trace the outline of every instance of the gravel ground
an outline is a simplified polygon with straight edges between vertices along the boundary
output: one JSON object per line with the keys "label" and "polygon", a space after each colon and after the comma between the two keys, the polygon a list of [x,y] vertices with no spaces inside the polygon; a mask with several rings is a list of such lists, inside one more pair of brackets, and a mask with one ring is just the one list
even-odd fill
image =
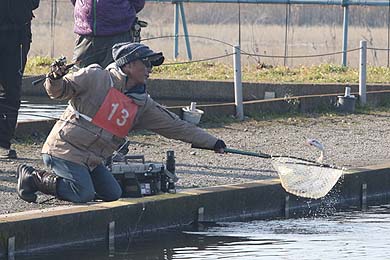
{"label": "gravel ground", "polygon": [[[247,119],[243,122],[208,124],[201,125],[206,130],[224,140],[229,147],[250,151],[297,156],[315,160],[319,155],[318,150],[305,144],[306,138],[315,138],[325,145],[325,162],[348,168],[385,163],[390,157],[390,141],[388,134],[390,127],[390,111],[377,111],[364,114],[315,116],[311,115],[300,117],[266,120],[257,120]],[[191,149],[190,145],[149,133],[137,133],[130,137],[132,141],[129,154],[144,154],[147,161],[152,162],[164,162],[167,150],[174,150],[176,158],[176,173],[180,179],[177,185],[178,189],[242,183],[278,176],[271,165],[271,160],[231,154],[216,154],[210,151]],[[0,206],[0,214],[52,207],[62,205],[72,205],[71,203],[55,200],[44,201],[52,197],[40,194],[38,201],[43,203],[34,204],[24,202],[17,197],[15,189],[16,183],[16,166],[21,163],[27,163],[37,167],[43,167],[40,155],[43,140],[18,140],[14,147],[18,151],[19,160],[0,160],[0,197],[2,202]]]}

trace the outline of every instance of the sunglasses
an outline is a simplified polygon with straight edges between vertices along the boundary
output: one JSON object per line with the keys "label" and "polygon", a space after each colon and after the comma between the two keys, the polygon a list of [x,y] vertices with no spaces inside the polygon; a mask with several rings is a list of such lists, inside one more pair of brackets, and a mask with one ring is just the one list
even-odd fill
{"label": "sunglasses", "polygon": [[150,60],[148,59],[143,59],[141,60],[145,67],[148,68],[152,68],[152,65]]}

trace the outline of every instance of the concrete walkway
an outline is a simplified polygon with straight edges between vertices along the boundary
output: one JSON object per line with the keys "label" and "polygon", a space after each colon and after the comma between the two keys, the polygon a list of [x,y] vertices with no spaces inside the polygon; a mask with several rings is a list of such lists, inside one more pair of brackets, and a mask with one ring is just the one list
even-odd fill
{"label": "concrete walkway", "polygon": [[[41,162],[39,152],[41,144],[33,144],[33,149],[20,152],[20,160],[6,162],[7,168],[0,169],[2,186],[0,194],[4,206],[2,213],[13,212],[17,209],[18,213],[4,214],[0,215],[0,257],[8,256],[35,250],[46,250],[67,245],[104,241],[109,245],[115,243],[115,239],[134,233],[150,232],[171,227],[180,227],[194,222],[232,220],[241,220],[255,218],[295,217],[304,215],[352,207],[365,209],[369,205],[390,203],[390,165],[382,165],[350,170],[326,198],[319,200],[309,200],[290,195],[284,191],[269,164],[262,161],[251,161],[225,155],[221,157],[207,153],[200,156],[181,145],[159,138],[157,143],[149,142],[147,134],[143,140],[133,139],[136,143],[132,152],[143,153],[147,150],[157,158],[161,158],[161,151],[174,146],[179,155],[186,154],[177,160],[181,176],[193,175],[184,185],[186,189],[176,194],[166,194],[138,199],[124,199],[109,203],[93,203],[85,205],[76,205],[65,202],[56,201],[48,205],[31,205],[17,199],[15,192],[15,170],[18,163],[25,162],[38,166]],[[300,124],[294,121],[272,128],[275,124],[267,121],[268,126],[240,124],[235,131],[235,126],[225,127],[226,133],[222,133],[219,129],[207,129],[212,133],[221,137],[230,144],[261,148],[268,147],[271,154],[279,154],[289,148],[289,153],[307,158],[308,154],[298,145],[303,137],[320,135],[333,144],[334,150],[330,151],[331,160],[336,163],[348,162],[355,166],[367,154],[374,156],[372,161],[387,159],[386,155],[375,145],[369,150],[361,137],[362,133],[368,132],[370,138],[374,138],[373,133],[367,126],[349,125],[350,118],[346,117],[339,120],[338,128],[336,118],[332,118],[328,129],[324,124],[316,128],[317,119]],[[17,130],[17,136],[45,136],[54,122],[45,120],[26,124],[20,123]],[[261,105],[249,104],[247,108],[255,110],[266,107],[265,111],[272,110],[274,106],[291,106],[281,98],[275,102]],[[376,123],[384,126],[388,119],[379,117],[368,121],[368,126],[379,129]],[[299,103],[300,110],[315,103],[320,97],[313,97]],[[234,109],[232,104],[211,108],[206,106],[205,109],[223,110],[229,115]],[[212,187],[204,187],[203,180],[210,186],[214,183],[220,186]],[[187,189],[193,186],[199,186],[205,188]],[[347,132],[350,139],[343,138]],[[43,200],[51,197],[39,196]],[[324,99],[334,98],[334,94]],[[375,155],[376,150],[382,157]],[[241,172],[238,178],[235,172]],[[378,139],[370,142],[378,143]],[[350,147],[351,140],[355,141]],[[229,185],[219,184],[238,183]],[[219,172],[222,165],[223,171]],[[186,160],[190,157],[190,163]]]}
{"label": "concrete walkway", "polygon": [[86,205],[63,207],[19,213],[0,215],[0,257],[11,256],[37,250],[52,250],[58,247],[81,244],[90,244],[105,241],[108,246],[114,247],[116,239],[133,234],[145,233],[173,227],[181,227],[193,223],[222,221],[304,216],[308,214],[318,214],[330,213],[337,209],[344,209],[350,207],[365,209],[370,205],[378,205],[390,202],[390,165],[382,165],[373,167],[350,170],[328,195],[322,199],[312,200],[296,197],[285,192],[277,179],[258,181],[244,184],[194,189],[188,190],[174,194],[166,194],[136,199],[122,199],[116,202],[104,203],[94,203]]}

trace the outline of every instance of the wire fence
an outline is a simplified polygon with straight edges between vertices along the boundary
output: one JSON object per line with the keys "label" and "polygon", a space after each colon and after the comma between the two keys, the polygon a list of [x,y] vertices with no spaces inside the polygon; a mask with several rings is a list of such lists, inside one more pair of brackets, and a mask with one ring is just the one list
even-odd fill
{"label": "wire fence", "polygon": [[[349,49],[345,51],[336,51],[332,52],[315,54],[301,55],[270,55],[253,53],[240,49],[241,54],[245,56],[254,57],[264,58],[281,59],[299,59],[321,57],[332,56],[359,51],[361,48],[357,48]],[[149,41],[162,39],[173,38],[177,37],[180,38],[188,38],[201,39],[219,43],[230,47],[234,49],[234,45],[230,43],[217,39],[210,37],[195,35],[179,35],[175,36],[171,35],[167,35],[165,36],[161,36],[148,38],[140,40],[144,43]],[[200,59],[193,60],[189,61],[171,62],[163,64],[167,66],[172,65],[188,64],[209,61],[218,60],[234,55],[234,53],[226,53],[226,54],[207,57]],[[380,51],[385,51],[389,52],[390,49],[386,48],[367,47],[367,50]],[[95,54],[99,54],[109,51],[106,47],[96,51]]]}
{"label": "wire fence", "polygon": [[232,56],[235,54],[233,53],[228,53],[228,54],[217,56],[207,58],[203,59],[194,60],[181,62],[173,62],[162,64],[163,65],[167,66],[174,65],[189,64],[193,63],[197,63],[201,62],[217,60],[223,58],[227,57]]}
{"label": "wire fence", "polygon": [[[333,52],[316,54],[306,55],[265,55],[253,53],[250,53],[241,49],[240,50],[240,54],[251,57],[273,58],[282,59],[299,59],[308,58],[321,57],[339,55],[345,53],[357,52],[357,51],[361,50],[360,46],[359,48],[355,48],[344,51],[337,51]],[[195,63],[208,61],[217,60],[228,57],[234,55],[234,53],[226,53],[228,54],[209,57],[203,59],[199,59],[190,61],[177,62],[173,62],[162,64],[167,66],[171,65],[175,65]],[[191,38],[199,38],[208,40],[220,43],[229,46],[233,48],[235,45],[220,40],[209,37],[205,37],[196,35],[178,35],[176,37]],[[167,38],[172,38],[176,36],[169,35],[167,36],[162,36],[144,39],[141,41],[147,41],[160,39]],[[370,47],[366,50],[385,51],[390,51],[390,49]]]}
{"label": "wire fence", "polygon": [[[341,64],[342,30],[342,23],[339,19],[341,7],[322,7],[307,5],[291,5],[273,4],[267,5],[223,4],[186,4],[188,30],[190,36],[179,35],[179,56],[176,61],[173,57],[173,48],[175,35],[172,35],[173,24],[172,5],[157,3],[148,3],[139,14],[139,18],[148,22],[149,26],[143,29],[142,36],[153,49],[164,52],[167,59],[173,63],[187,63],[186,58],[185,37],[190,37],[191,48],[194,60],[204,61],[211,60],[211,56],[223,63],[232,63],[227,54],[232,53],[232,47],[239,43],[243,54],[248,58],[242,63],[265,63],[273,66],[284,65],[291,67],[302,65],[313,65],[326,63]],[[58,57],[62,55],[69,57],[73,55],[74,43],[78,36],[73,33],[73,7],[68,0],[44,0],[41,5],[34,13],[36,17],[33,21],[33,40],[29,56],[43,56]],[[357,67],[359,58],[353,50],[359,47],[359,40],[365,39],[371,51],[368,55],[368,62],[375,66],[389,66],[390,52],[378,54],[376,52],[387,50],[389,45],[390,4],[389,11],[373,7],[351,7],[348,47],[348,66]]]}

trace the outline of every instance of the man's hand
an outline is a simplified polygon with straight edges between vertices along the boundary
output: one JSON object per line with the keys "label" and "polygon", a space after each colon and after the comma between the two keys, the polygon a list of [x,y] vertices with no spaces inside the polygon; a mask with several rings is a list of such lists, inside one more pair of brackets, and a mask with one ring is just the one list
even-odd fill
{"label": "man's hand", "polygon": [[220,139],[218,139],[214,146],[214,151],[217,153],[224,153],[224,149],[226,148],[226,145],[224,141]]}
{"label": "man's hand", "polygon": [[66,75],[74,64],[71,64],[67,65],[66,63],[66,59],[65,57],[61,57],[52,63],[50,67],[50,71],[47,76],[48,77],[53,80],[56,80],[61,78]]}

